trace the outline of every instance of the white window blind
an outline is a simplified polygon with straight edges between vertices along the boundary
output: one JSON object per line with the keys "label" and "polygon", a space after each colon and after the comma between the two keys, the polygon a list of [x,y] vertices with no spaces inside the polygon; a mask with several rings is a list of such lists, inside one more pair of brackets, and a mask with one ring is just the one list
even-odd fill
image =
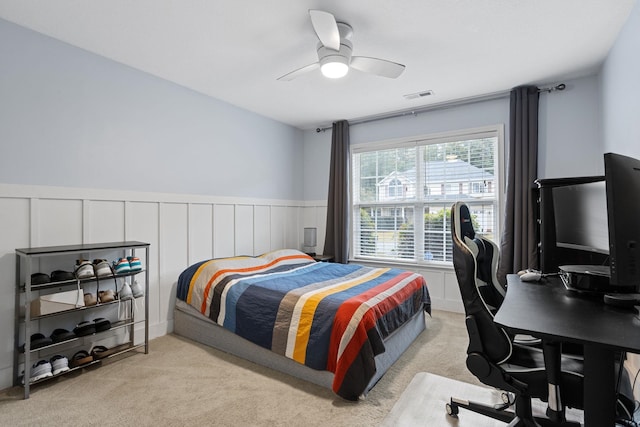
{"label": "white window blind", "polygon": [[423,263],[451,263],[450,208],[455,201],[465,201],[470,207],[475,231],[497,242],[498,234],[498,194],[496,190],[500,187],[500,163],[501,129],[493,128],[474,131],[463,131],[436,137],[426,137],[387,144],[374,144],[355,147],[352,151],[352,172],[353,228],[352,245],[355,258],[381,259]]}

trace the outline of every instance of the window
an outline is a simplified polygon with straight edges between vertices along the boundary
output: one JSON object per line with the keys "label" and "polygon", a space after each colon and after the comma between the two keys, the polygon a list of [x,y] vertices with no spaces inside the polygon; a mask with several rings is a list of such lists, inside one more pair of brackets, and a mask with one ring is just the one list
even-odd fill
{"label": "window", "polygon": [[401,198],[403,195],[403,189],[401,181],[397,179],[393,179],[393,180],[389,182],[388,189],[388,194],[389,198]]}
{"label": "window", "polygon": [[481,182],[475,182],[473,183],[472,184],[472,188],[471,192],[474,193],[483,193],[485,190],[485,183]]}
{"label": "window", "polygon": [[470,206],[475,232],[497,242],[498,218],[498,195],[495,190],[501,187],[499,148],[502,144],[501,128],[494,128],[409,140],[405,140],[388,144],[375,144],[352,147],[353,253],[356,258],[395,260],[422,263],[450,263],[452,258],[450,230],[450,208],[455,201],[464,201]]}

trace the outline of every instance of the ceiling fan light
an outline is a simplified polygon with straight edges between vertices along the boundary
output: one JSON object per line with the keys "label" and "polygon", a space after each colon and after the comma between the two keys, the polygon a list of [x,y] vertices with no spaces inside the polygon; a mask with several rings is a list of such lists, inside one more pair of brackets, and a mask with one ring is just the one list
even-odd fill
{"label": "ceiling fan light", "polygon": [[342,62],[327,62],[321,66],[321,72],[325,77],[335,79],[344,77],[348,73],[348,69],[349,69],[348,65]]}
{"label": "ceiling fan light", "polygon": [[317,50],[321,72],[326,78],[336,79],[344,77],[349,72],[349,65],[351,57],[352,47],[351,42],[345,39],[341,41],[340,50],[336,51],[325,47],[320,43],[318,45]]}

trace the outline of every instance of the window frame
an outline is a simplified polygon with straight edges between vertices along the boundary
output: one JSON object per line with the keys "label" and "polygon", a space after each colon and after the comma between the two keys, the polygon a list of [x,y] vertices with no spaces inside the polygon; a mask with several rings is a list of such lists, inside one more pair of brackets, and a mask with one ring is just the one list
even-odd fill
{"label": "window frame", "polygon": [[[353,181],[353,160],[355,155],[370,152],[393,149],[417,147],[419,146],[493,137],[497,138],[496,149],[494,161],[496,174],[494,184],[496,211],[494,213],[496,229],[492,240],[499,246],[502,223],[502,212],[504,212],[505,195],[504,190],[505,186],[506,172],[504,158],[504,124],[487,126],[414,136],[373,142],[354,144],[350,147],[350,180]],[[349,236],[350,260],[358,262],[382,262],[386,264],[410,264],[431,267],[452,267],[452,261],[425,260],[423,249],[418,252],[417,247],[413,259],[387,258],[371,256],[364,256],[355,254],[355,241],[357,228],[356,214],[364,204],[369,207],[388,208],[411,207],[414,212],[414,241],[421,242],[424,248],[424,225],[416,226],[419,221],[423,222],[423,210],[430,205],[425,199],[393,200],[355,203],[354,192],[358,183],[351,182],[349,186],[350,195],[349,218],[350,231]],[[416,161],[417,175],[419,180],[416,184],[416,197],[419,192],[418,188],[424,187],[421,175],[422,162]],[[474,200],[459,199],[473,204]],[[418,151],[416,157],[420,156]],[[482,202],[487,203],[488,199]]]}

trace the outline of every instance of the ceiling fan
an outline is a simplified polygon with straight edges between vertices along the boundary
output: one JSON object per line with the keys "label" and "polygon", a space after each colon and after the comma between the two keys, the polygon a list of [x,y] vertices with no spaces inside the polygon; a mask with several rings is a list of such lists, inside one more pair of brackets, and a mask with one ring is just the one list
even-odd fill
{"label": "ceiling fan", "polygon": [[347,74],[350,67],[364,72],[390,78],[396,78],[400,76],[406,67],[401,64],[377,58],[358,56],[352,56],[353,47],[350,39],[353,33],[352,27],[346,23],[338,22],[331,13],[319,10],[309,10],[312,25],[319,40],[317,47],[318,62],[300,68],[281,76],[276,80],[289,81],[320,67],[323,76],[330,78],[340,78]]}

